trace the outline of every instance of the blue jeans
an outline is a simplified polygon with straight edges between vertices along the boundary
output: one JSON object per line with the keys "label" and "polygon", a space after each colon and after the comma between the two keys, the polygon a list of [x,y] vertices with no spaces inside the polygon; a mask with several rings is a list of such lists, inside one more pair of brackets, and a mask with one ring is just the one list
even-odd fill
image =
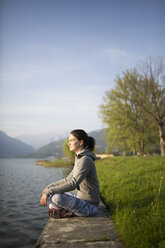
{"label": "blue jeans", "polygon": [[49,208],[53,208],[51,207],[58,209],[63,208],[73,213],[78,216],[93,216],[97,214],[98,210],[98,206],[93,205],[84,200],[77,197],[78,196],[70,192],[66,192],[66,193],[59,194],[55,194],[50,197],[50,201]]}

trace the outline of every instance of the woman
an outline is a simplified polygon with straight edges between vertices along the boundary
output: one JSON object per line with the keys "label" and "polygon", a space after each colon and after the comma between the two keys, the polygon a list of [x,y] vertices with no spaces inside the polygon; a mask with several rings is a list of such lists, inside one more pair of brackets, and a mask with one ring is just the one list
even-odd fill
{"label": "woman", "polygon": [[[55,218],[60,218],[72,216],[92,216],[96,215],[98,211],[98,207],[100,200],[99,185],[95,167],[94,162],[96,158],[93,152],[95,145],[95,141],[92,137],[88,136],[86,131],[79,129],[71,131],[68,144],[70,151],[75,152],[75,163],[73,169],[69,175],[65,178],[59,181],[50,184],[43,190],[41,199],[40,201],[41,205],[46,206],[48,197],[50,198],[50,201],[48,213],[50,217]],[[70,192],[74,190],[74,193]]]}

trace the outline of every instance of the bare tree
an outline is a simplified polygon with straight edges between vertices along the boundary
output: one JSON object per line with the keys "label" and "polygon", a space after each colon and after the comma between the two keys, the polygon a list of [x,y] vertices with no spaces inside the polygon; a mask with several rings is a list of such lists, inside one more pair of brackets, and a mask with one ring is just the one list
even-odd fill
{"label": "bare tree", "polygon": [[139,104],[152,119],[154,120],[158,130],[160,141],[160,145],[161,155],[165,157],[165,71],[163,62],[162,58],[154,59],[150,57],[142,64],[142,82],[140,92],[138,92],[137,100]]}

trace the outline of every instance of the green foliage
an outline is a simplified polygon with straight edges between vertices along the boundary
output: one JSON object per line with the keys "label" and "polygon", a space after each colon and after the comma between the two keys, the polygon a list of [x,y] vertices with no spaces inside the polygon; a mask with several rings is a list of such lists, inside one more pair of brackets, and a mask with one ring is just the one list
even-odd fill
{"label": "green foliage", "polygon": [[108,147],[107,148],[108,151],[112,151],[114,147],[118,150],[122,150],[124,155],[130,153],[137,154],[152,153],[155,148],[157,149],[157,146],[160,141],[160,146],[161,154],[164,155],[165,149],[164,127],[165,121],[165,77],[162,76],[164,71],[161,67],[161,62],[153,66],[152,59],[148,65],[147,62],[143,74],[138,73],[136,69],[124,71],[122,76],[117,76],[115,82],[116,83],[114,89],[107,91],[103,99],[103,103],[100,107],[100,113],[103,120],[108,126],[106,133]]}
{"label": "green foliage", "polygon": [[164,196],[165,188],[165,157],[156,156],[154,157],[118,157],[100,160],[96,162],[97,173],[98,175],[101,195],[109,210],[119,232],[121,240],[129,247],[140,248],[152,248],[163,247],[165,234],[165,194]]}
{"label": "green foliage", "polygon": [[74,152],[71,152],[68,145],[68,138],[66,138],[64,143],[63,146],[63,153],[67,156],[70,161],[71,164],[74,164]]}
{"label": "green foliage", "polygon": [[104,122],[108,124],[107,137],[108,149],[112,149],[114,147],[119,150],[122,150],[124,154],[131,152],[135,154],[139,153],[142,154],[146,151],[146,144],[149,145],[156,141],[155,138],[156,134],[154,125],[150,118],[139,108],[135,101],[134,93],[132,89],[132,85],[136,84],[140,85],[141,77],[137,73],[135,69],[131,71],[127,71],[123,73],[123,77],[117,76],[116,82],[116,86],[113,90],[106,92],[106,96],[104,99],[104,103],[100,107],[100,111],[102,115]]}

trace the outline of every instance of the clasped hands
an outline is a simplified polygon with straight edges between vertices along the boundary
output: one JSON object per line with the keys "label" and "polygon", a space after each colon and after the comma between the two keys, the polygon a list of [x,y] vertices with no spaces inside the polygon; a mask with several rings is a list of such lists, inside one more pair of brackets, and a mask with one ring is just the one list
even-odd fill
{"label": "clasped hands", "polygon": [[40,200],[40,204],[43,206],[46,206],[47,204],[47,197],[45,193],[45,191],[49,188],[45,188],[42,193],[42,196]]}

